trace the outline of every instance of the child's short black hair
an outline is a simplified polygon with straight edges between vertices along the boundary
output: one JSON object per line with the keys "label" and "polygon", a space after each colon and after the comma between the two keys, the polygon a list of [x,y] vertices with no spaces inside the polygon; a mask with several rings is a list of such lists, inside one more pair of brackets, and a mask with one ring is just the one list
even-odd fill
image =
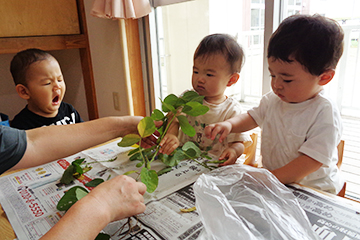
{"label": "child's short black hair", "polygon": [[318,76],[322,74],[325,71],[331,69],[335,69],[338,62],[343,52],[343,42],[344,34],[342,29],[338,23],[331,19],[318,15],[308,16],[310,15],[294,15],[283,20],[276,31],[272,35],[269,42],[267,56],[268,58],[272,57],[283,61],[290,62],[294,59],[304,66],[310,74]]}
{"label": "child's short black hair", "polygon": [[53,56],[49,53],[40,49],[32,48],[28,49],[18,52],[13,58],[10,65],[10,71],[12,75],[15,85],[21,84],[25,86],[26,86],[26,73],[30,65],[35,62],[44,60],[49,58]]}
{"label": "child's short black hair", "polygon": [[225,34],[213,34],[207,36],[203,38],[196,50],[194,55],[194,59],[201,57],[219,53],[223,54],[230,66],[232,73],[236,72],[240,72],[244,59],[244,53],[242,48],[237,42],[234,38],[229,35]]}

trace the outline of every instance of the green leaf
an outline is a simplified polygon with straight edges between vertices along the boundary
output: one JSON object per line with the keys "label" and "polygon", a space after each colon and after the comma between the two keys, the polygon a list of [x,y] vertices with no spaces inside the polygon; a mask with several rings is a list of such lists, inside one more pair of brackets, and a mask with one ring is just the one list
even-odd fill
{"label": "green leaf", "polygon": [[160,110],[156,109],[152,112],[151,117],[152,119],[156,121],[158,120],[162,120],[164,117],[164,115]]}
{"label": "green leaf", "polygon": [[146,167],[142,168],[140,175],[141,179],[141,183],[142,182],[146,185],[147,189],[147,192],[151,193],[155,191],[158,185],[158,176],[155,170],[148,170],[149,169],[145,168]]}
{"label": "green leaf", "polygon": [[163,102],[164,103],[174,106],[177,102],[178,101],[178,97],[174,94],[170,94],[166,97],[165,98]]}
{"label": "green leaf", "polygon": [[95,239],[96,240],[108,240],[112,237],[110,235],[103,233],[99,233]]}
{"label": "green leaf", "polygon": [[155,123],[154,125],[154,120],[150,117],[144,117],[139,123],[137,127],[138,127],[138,131],[141,137],[144,138],[149,136],[155,132],[156,128]]}
{"label": "green leaf", "polygon": [[185,92],[183,96],[181,98],[186,102],[198,102],[202,104],[203,102],[203,100],[205,96],[200,96],[197,92],[193,91],[187,91],[189,92]]}
{"label": "green leaf", "polygon": [[72,165],[79,165],[83,163],[85,159],[86,158],[80,158],[82,159],[77,159],[72,162]]}
{"label": "green leaf", "polygon": [[196,158],[200,157],[202,153],[199,147],[194,143],[190,141],[187,142],[183,145],[182,150],[192,157]]}
{"label": "green leaf", "polygon": [[88,191],[82,188],[78,188],[75,190],[75,194],[78,201],[79,200],[86,196],[88,193]]}
{"label": "green leaf", "polygon": [[191,116],[197,116],[205,114],[209,109],[209,107],[205,106],[198,102],[187,102],[185,106],[182,111],[183,112]]}
{"label": "green leaf", "polygon": [[173,105],[163,102],[162,103],[162,110],[165,112],[170,112],[170,111],[174,113],[175,114],[176,114],[176,110]]}
{"label": "green leaf", "polygon": [[72,167],[73,165],[75,169],[75,173],[78,173],[79,176],[83,174],[83,168],[77,163],[73,162],[72,165]]}
{"label": "green leaf", "polygon": [[177,116],[178,121],[179,119],[179,124],[181,128],[182,131],[187,135],[191,137],[195,136],[196,132],[194,128],[190,125],[186,117],[182,115],[178,115],[180,116]]}
{"label": "green leaf", "polygon": [[80,186],[75,186],[68,190],[60,200],[57,205],[57,210],[62,211],[66,211],[74,204],[80,199],[85,196],[88,192],[86,189]]}
{"label": "green leaf", "polygon": [[121,139],[121,140],[117,145],[120,147],[128,147],[133,145],[137,143],[141,140],[140,136],[139,136],[136,134],[129,134],[125,136]]}
{"label": "green leaf", "polygon": [[85,184],[85,186],[90,187],[95,187],[102,183],[103,181],[104,183],[104,180],[100,178],[96,178],[94,179],[89,182]]}
{"label": "green leaf", "polygon": [[60,183],[62,183],[66,185],[69,184],[75,179],[73,175],[74,174],[76,170],[74,166],[75,165],[69,165],[67,169],[64,172],[61,179],[60,178]]}
{"label": "green leaf", "polygon": [[160,160],[166,165],[170,167],[176,166],[177,165],[183,160],[188,159],[188,156],[184,155],[184,153],[181,148],[178,148],[173,155],[160,154],[158,155],[158,159]]}

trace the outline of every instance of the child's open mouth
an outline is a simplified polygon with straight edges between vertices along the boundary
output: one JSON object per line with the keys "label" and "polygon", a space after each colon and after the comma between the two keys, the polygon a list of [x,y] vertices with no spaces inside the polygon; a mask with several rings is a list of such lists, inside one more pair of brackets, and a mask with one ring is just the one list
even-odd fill
{"label": "child's open mouth", "polygon": [[59,96],[55,96],[57,97],[53,98],[52,103],[54,104],[58,104],[59,102]]}

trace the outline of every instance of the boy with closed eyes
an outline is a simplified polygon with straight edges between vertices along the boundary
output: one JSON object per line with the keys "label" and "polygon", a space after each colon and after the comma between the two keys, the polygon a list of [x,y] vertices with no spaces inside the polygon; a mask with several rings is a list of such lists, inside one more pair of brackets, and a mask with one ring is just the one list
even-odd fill
{"label": "boy with closed eyes", "polygon": [[11,122],[12,127],[25,130],[44,126],[55,125],[61,125],[74,124],[79,122],[83,122],[79,114],[72,105],[62,101],[66,90],[66,87],[60,66],[57,60],[48,52],[38,49],[27,49],[16,54],[11,62],[10,70],[19,96],[28,102],[27,106],[19,113],[17,114]]}

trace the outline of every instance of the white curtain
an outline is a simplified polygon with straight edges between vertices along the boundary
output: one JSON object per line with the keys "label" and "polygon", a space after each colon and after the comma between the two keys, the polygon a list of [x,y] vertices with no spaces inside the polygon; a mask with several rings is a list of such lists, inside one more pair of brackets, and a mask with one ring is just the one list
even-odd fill
{"label": "white curtain", "polygon": [[98,17],[112,19],[126,19],[130,18],[135,19],[140,18],[147,15],[151,12],[151,6],[149,0],[94,0],[93,6],[91,12],[92,15]]}
{"label": "white curtain", "polygon": [[155,7],[164,6],[176,3],[186,2],[187,1],[194,1],[192,0],[149,0],[152,2],[152,6]]}

